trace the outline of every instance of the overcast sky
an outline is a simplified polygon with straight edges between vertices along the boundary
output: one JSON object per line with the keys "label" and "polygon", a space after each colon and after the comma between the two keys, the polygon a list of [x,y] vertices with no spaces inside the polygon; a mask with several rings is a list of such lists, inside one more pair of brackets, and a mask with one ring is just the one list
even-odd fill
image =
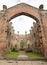
{"label": "overcast sky", "polygon": [[[20,34],[24,34],[26,30],[29,34],[29,31],[31,27],[32,25],[33,27],[33,22],[34,22],[36,21],[31,18],[23,15],[21,16],[19,16],[11,20],[10,22],[12,22],[12,26],[14,27],[15,31],[16,34],[18,30],[20,33]],[[47,10],[47,0],[0,0],[0,10],[2,10],[2,6],[5,5],[7,5],[8,9],[9,8],[19,3],[23,3],[23,2],[28,4],[37,8],[39,8],[39,5],[42,4],[44,5],[44,9]]]}

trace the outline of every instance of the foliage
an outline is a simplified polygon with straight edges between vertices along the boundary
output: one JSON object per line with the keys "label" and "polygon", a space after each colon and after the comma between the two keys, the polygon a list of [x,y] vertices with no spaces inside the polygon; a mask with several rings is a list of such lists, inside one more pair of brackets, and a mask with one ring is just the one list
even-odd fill
{"label": "foliage", "polygon": [[28,52],[26,53],[28,57],[35,58],[42,58],[43,57],[42,54],[37,53],[33,52]]}
{"label": "foliage", "polygon": [[28,44],[28,50],[30,48],[30,44]]}
{"label": "foliage", "polygon": [[7,52],[4,56],[4,57],[9,58],[14,58],[18,57],[19,53],[20,52]]}
{"label": "foliage", "polygon": [[11,51],[14,52],[16,51],[15,47],[13,47]]}
{"label": "foliage", "polygon": [[22,39],[20,45],[23,50],[24,45],[24,41]]}
{"label": "foliage", "polygon": [[13,52],[17,51],[17,45],[13,46],[11,51]]}

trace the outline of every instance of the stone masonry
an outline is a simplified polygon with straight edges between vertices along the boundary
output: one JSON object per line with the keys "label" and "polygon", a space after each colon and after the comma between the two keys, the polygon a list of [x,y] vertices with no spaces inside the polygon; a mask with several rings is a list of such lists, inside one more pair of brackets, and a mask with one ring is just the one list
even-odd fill
{"label": "stone masonry", "polygon": [[[9,41],[9,36],[8,35],[12,33],[9,33],[8,29],[9,29],[9,21],[16,17],[21,15],[25,15],[28,16],[36,20],[36,23],[37,23],[37,30],[39,31],[37,33],[38,33],[38,37],[37,38],[39,39],[38,41],[39,41],[39,44],[41,46],[41,50],[45,58],[47,58],[47,10],[45,10],[43,9],[43,5],[41,5],[39,6],[39,9],[36,8],[29,5],[28,4],[22,3],[15,6],[14,6],[7,9],[7,6],[6,5],[3,5],[3,10],[0,11],[0,54],[3,53],[9,48],[9,46],[8,47],[9,43],[11,42]],[[9,33],[9,34],[8,33]],[[35,34],[34,35],[35,35]],[[37,35],[37,34],[36,34]],[[36,39],[36,38],[35,39]],[[41,44],[41,45],[40,44]]]}

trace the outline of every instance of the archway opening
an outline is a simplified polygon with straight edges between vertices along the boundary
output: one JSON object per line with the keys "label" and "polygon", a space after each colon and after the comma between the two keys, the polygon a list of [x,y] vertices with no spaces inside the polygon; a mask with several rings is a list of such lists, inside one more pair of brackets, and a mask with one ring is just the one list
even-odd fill
{"label": "archway opening", "polygon": [[37,23],[35,22],[37,21],[32,18],[25,15],[20,15],[22,16],[19,16],[15,18],[10,21],[10,25],[11,23],[13,28],[15,31],[13,32],[17,34],[19,31],[19,34],[21,34],[25,35],[25,32],[26,30],[28,35],[30,33],[29,29],[30,30],[32,26],[33,28],[33,22]]}
{"label": "archway opening", "polygon": [[[12,18],[12,20],[8,23],[11,24],[12,28],[11,28],[13,33],[12,33],[12,37],[11,38],[14,37],[14,39],[10,39],[13,40],[14,43],[13,43],[11,41],[12,45],[14,44],[15,45],[16,44],[17,45],[17,49],[19,50],[21,46],[20,46],[20,41],[22,39],[24,40],[24,48],[26,50],[27,48],[28,50],[35,51],[40,53],[41,52],[39,48],[39,51],[38,51],[38,48],[40,43],[39,43],[39,39],[38,38],[40,37],[38,36],[38,22],[39,22],[38,19],[36,19],[35,17],[29,15],[29,17],[28,17],[28,14],[26,14],[26,16],[25,15],[22,15],[22,13],[21,13],[21,16],[19,16],[15,18],[14,19]],[[30,44],[29,44],[30,45],[30,48],[28,49],[28,44],[27,44],[28,43],[28,40],[30,41]],[[32,18],[34,18],[32,19]],[[16,29],[16,28],[18,28]],[[29,30],[31,30],[29,31]],[[32,17],[32,18],[31,17]],[[14,28],[13,27],[14,27]],[[15,41],[15,42],[14,41]],[[33,47],[32,47],[33,46]]]}
{"label": "archway opening", "polygon": [[[38,35],[38,23],[39,23],[38,19],[32,16],[31,16],[28,17],[28,15],[26,16],[25,15],[21,15],[15,18],[15,16],[13,20],[13,16],[11,20],[9,20],[10,22],[8,22],[9,23],[9,26],[10,28],[9,28],[9,31],[11,34],[9,36],[10,39],[9,40],[10,40],[10,46],[11,46],[11,48],[13,48],[13,46],[15,47],[16,46],[16,48],[15,48],[18,51],[21,50],[21,49],[27,52],[35,52],[35,53],[41,53],[41,49],[40,49],[41,45],[40,45],[39,35]],[[40,29],[40,25],[39,25],[39,30],[42,30]],[[21,43],[21,38],[23,40]],[[29,24],[26,26],[26,24]],[[24,41],[24,44],[23,44],[23,41]],[[20,26],[18,27],[18,25]],[[18,28],[16,29],[16,27]],[[19,30],[19,28],[21,29]],[[25,24],[25,23],[27,23]],[[23,28],[23,27],[25,27]],[[22,31],[20,32],[20,31]],[[23,32],[25,32],[23,33]],[[32,18],[33,18],[33,19]],[[20,25],[19,24],[20,24]],[[26,28],[27,27],[27,28]],[[18,30],[17,30],[18,29]],[[16,30],[17,30],[17,31]],[[23,31],[24,30],[24,31]],[[40,56],[41,56],[41,55]]]}

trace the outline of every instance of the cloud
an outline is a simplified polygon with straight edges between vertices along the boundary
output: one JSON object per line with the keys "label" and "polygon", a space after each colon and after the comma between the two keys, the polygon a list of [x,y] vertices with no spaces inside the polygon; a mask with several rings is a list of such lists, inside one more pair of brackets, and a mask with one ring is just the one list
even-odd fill
{"label": "cloud", "polygon": [[20,0],[20,2],[27,2],[29,0]]}
{"label": "cloud", "polygon": [[7,5],[8,8],[13,6],[19,3],[22,3],[23,2],[35,7],[39,8],[40,3],[41,4],[44,4],[44,9],[47,9],[47,0],[0,0],[0,10],[1,10],[3,5]]}
{"label": "cloud", "polygon": [[20,1],[28,4],[35,7],[39,8],[39,7],[42,3],[44,5],[44,9],[47,9],[47,0],[20,0]]}
{"label": "cloud", "polygon": [[0,10],[1,10],[3,5],[7,5],[8,8],[13,6],[21,2],[19,1],[21,0],[0,0]]}

